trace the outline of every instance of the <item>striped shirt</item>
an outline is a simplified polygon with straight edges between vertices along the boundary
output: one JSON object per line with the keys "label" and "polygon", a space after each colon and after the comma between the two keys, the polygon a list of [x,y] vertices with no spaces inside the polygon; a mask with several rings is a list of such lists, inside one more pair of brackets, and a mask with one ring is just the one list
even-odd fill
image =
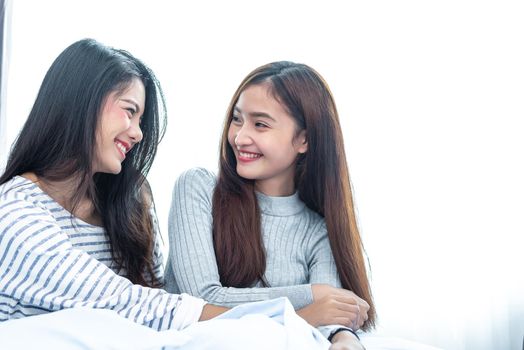
{"label": "striped shirt", "polygon": [[[73,216],[32,182],[19,175],[0,186],[0,322],[12,319],[75,307],[84,307],[110,309],[135,322],[157,330],[172,329],[181,329],[199,320],[205,302],[201,299],[192,297],[186,294],[170,294],[162,290],[135,285],[122,276],[124,271],[118,271],[111,256],[109,240],[104,228],[89,224]],[[155,243],[154,272],[159,280],[163,280],[162,257],[158,238]]]}

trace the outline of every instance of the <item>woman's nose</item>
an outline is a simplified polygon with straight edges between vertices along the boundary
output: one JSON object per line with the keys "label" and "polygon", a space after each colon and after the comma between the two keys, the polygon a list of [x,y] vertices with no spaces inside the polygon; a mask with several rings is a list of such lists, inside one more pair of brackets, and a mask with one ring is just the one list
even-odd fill
{"label": "woman's nose", "polygon": [[136,117],[137,121],[133,122],[130,127],[128,132],[129,136],[133,141],[134,143],[138,143],[143,139],[143,135],[138,118],[137,119]]}
{"label": "woman's nose", "polygon": [[248,128],[242,127],[236,132],[235,139],[235,144],[238,148],[239,147],[251,144],[252,143],[252,139],[249,130],[246,129]]}

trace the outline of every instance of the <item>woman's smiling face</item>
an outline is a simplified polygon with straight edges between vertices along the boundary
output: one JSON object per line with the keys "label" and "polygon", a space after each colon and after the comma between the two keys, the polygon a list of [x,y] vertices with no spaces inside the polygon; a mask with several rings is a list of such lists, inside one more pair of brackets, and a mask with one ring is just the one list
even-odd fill
{"label": "woman's smiling face", "polygon": [[298,132],[296,123],[293,118],[279,101],[274,98],[267,83],[247,87],[240,95],[234,109],[228,132],[228,140],[235,153],[237,164],[237,173],[244,178],[254,180],[257,190],[268,195],[280,196],[294,194],[294,183],[295,165],[298,154],[306,152],[307,148],[304,130]]}
{"label": "woman's smiling face", "polygon": [[124,160],[126,155],[136,143],[140,142],[143,136],[140,127],[140,121],[144,110],[145,100],[145,88],[142,82],[136,77],[124,91],[114,91],[107,96],[103,106],[97,130],[95,158],[93,164],[93,173],[100,172],[118,174],[121,170],[121,164]]}

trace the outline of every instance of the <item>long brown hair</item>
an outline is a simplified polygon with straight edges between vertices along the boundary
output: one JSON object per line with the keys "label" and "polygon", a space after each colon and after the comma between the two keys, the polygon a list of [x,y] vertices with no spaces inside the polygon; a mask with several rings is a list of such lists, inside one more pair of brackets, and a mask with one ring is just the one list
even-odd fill
{"label": "long brown hair", "polygon": [[294,119],[299,130],[305,130],[309,150],[297,158],[295,177],[295,185],[301,200],[312,210],[324,217],[331,248],[343,288],[351,290],[369,303],[368,319],[362,329],[369,329],[375,325],[376,314],[363,255],[363,246],[356,221],[352,193],[339,118],[334,100],[327,84],[317,72],[306,65],[283,61],[271,63],[257,68],[244,79],[235,93],[228,108],[221,143],[218,181],[213,196],[213,232],[214,246],[221,282],[224,286],[248,287],[259,281],[266,285],[264,278],[266,263],[265,249],[262,241],[260,212],[254,189],[254,181],[240,177],[236,171],[236,158],[228,140],[228,132],[234,109],[240,95],[247,87],[263,83],[268,85],[273,97],[283,105]]}

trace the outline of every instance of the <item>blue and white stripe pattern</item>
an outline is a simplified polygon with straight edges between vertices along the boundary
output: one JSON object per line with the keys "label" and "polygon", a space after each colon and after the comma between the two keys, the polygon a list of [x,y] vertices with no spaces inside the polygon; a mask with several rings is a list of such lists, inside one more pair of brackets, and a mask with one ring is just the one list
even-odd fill
{"label": "blue and white stripe pattern", "polygon": [[[158,330],[171,329],[181,329],[199,320],[205,301],[185,294],[169,294],[162,290],[135,285],[120,275],[113,263],[108,238],[103,228],[88,224],[74,217],[32,182],[20,176],[17,176],[0,186],[0,322],[12,319],[75,307],[84,307],[110,309],[135,322]],[[162,258],[157,238],[155,249],[155,272],[158,279],[163,280]]]}

